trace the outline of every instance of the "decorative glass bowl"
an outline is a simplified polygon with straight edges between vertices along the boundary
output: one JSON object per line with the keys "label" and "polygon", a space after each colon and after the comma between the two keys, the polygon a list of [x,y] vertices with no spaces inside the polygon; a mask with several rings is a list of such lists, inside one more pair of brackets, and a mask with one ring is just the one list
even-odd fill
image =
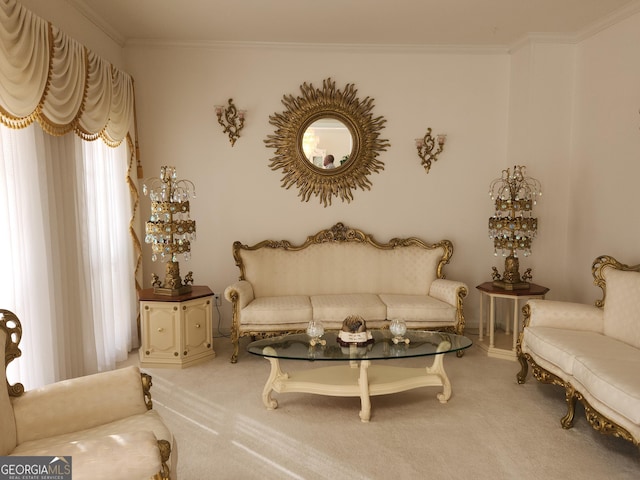
{"label": "decorative glass bowl", "polygon": [[310,339],[310,345],[314,346],[318,344],[322,345],[326,345],[326,340],[321,338],[324,334],[324,328],[322,324],[313,320],[311,320],[308,325],[306,332]]}
{"label": "decorative glass bowl", "polygon": [[405,322],[398,320],[392,320],[389,327],[390,331],[393,336],[392,340],[394,344],[403,343],[407,344],[411,342],[409,339],[404,337],[407,329]]}

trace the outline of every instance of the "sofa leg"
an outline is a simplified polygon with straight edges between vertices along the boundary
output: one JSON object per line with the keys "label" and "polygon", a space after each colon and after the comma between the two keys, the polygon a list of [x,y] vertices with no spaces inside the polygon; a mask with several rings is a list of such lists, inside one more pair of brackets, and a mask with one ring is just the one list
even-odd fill
{"label": "sofa leg", "polygon": [[239,341],[240,333],[239,326],[237,322],[237,313],[235,313],[236,306],[234,303],[234,317],[232,322],[230,334],[230,338],[233,348],[231,359],[231,363],[237,363],[237,360],[239,352]]}
{"label": "sofa leg", "polygon": [[239,338],[236,336],[232,336],[232,339],[231,339],[233,347],[233,350],[231,358],[231,363],[237,363],[238,356],[239,352]]}
{"label": "sofa leg", "polygon": [[521,354],[517,357],[521,367],[520,371],[517,374],[517,383],[519,384],[523,384],[525,383],[528,372],[528,362],[525,356]]}
{"label": "sofa leg", "polygon": [[561,420],[561,424],[563,429],[569,429],[573,427],[573,423],[575,414],[575,410],[577,399],[575,393],[575,389],[568,383],[565,387],[565,395],[567,406],[567,412],[565,416]]}

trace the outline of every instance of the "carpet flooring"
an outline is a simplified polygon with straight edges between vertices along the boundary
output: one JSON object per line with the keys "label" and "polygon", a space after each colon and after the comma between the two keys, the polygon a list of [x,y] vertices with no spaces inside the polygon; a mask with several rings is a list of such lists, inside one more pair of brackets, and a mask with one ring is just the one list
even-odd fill
{"label": "carpet flooring", "polygon": [[[529,375],[525,385],[518,385],[515,376],[520,367],[517,362],[491,358],[474,344],[461,359],[449,353],[443,363],[452,383],[453,395],[447,404],[440,404],[436,398],[439,388],[427,387],[396,394],[372,397],[372,417],[370,423],[362,423],[358,417],[360,399],[293,393],[273,394],[280,404],[276,410],[267,410],[262,403],[261,393],[270,369],[268,361],[245,352],[248,339],[243,339],[238,364],[230,364],[231,346],[228,338],[217,338],[213,341],[217,357],[184,369],[145,368],[153,377],[152,395],[154,406],[174,432],[178,447],[178,479],[184,480],[227,479],[475,479],[640,479],[640,449],[625,441],[598,433],[586,421],[582,407],[578,406],[574,429],[561,429],[560,419],[566,411],[563,388],[539,383]],[[316,367],[320,362],[286,361],[281,363],[284,371]],[[427,366],[431,359],[392,360],[398,365]],[[132,352],[128,363],[137,363],[137,352]]]}

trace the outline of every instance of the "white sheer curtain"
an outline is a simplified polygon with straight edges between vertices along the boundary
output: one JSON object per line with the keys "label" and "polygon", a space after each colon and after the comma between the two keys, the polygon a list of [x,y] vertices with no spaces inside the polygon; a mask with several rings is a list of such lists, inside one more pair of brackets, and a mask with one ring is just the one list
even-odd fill
{"label": "white sheer curtain", "polygon": [[82,224],[86,226],[92,305],[92,317],[100,321],[94,321],[98,366],[99,371],[115,368],[115,363],[126,359],[133,346],[137,346],[137,302],[134,273],[135,265],[132,240],[129,231],[129,224],[132,214],[130,193],[125,179],[128,175],[126,143],[117,148],[108,148],[102,141],[86,142],[75,137],[75,141],[83,144],[83,175],[86,200]]}
{"label": "white sheer curtain", "polygon": [[10,364],[8,372],[10,382],[20,381],[29,389],[59,380],[115,368],[115,362],[124,360],[137,340],[133,247],[128,227],[131,216],[130,194],[127,187],[127,152],[126,141],[118,148],[109,148],[101,141],[87,142],[72,133],[57,138],[44,133],[38,124],[33,124],[23,130],[14,130],[0,126],[0,250],[4,255],[0,286],[0,306],[16,313],[23,323],[22,356]]}

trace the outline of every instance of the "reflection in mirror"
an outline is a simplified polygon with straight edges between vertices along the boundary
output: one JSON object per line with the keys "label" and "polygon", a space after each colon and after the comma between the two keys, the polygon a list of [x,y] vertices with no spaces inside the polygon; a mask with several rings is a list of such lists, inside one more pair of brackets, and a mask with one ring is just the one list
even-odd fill
{"label": "reflection in mirror", "polygon": [[[327,117],[315,121],[304,132],[302,148],[307,159],[315,166],[323,169],[338,168],[347,162],[351,155],[353,147],[353,138],[347,126],[341,121],[337,119]],[[333,162],[329,161],[333,158]]]}

